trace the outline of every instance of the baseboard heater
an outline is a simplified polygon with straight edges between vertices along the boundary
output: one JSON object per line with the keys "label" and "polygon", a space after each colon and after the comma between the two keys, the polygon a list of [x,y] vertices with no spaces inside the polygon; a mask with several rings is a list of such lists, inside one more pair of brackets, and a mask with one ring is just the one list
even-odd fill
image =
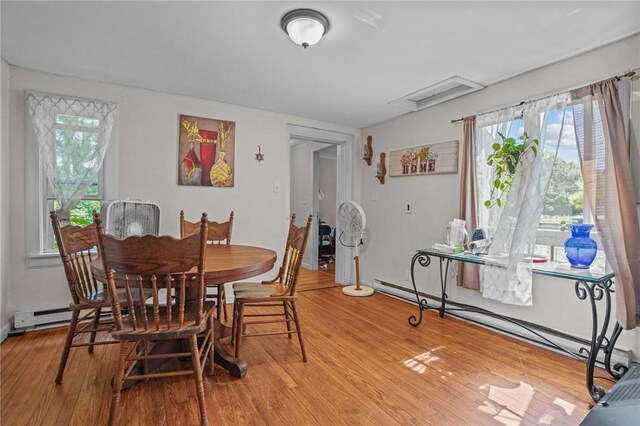
{"label": "baseboard heater", "polygon": [[28,330],[38,328],[47,328],[67,324],[71,321],[72,313],[68,307],[36,311],[15,312],[14,317],[14,328],[17,330]]}
{"label": "baseboard heater", "polygon": [[[478,319],[493,318],[484,314],[477,314],[473,315],[473,312],[467,312],[466,315],[455,312],[447,312],[446,315],[455,317],[501,333],[510,335],[520,339],[528,341],[534,344],[539,345],[558,353],[567,355],[566,349],[559,350],[558,347],[532,335],[525,335],[514,330],[498,326],[495,322],[500,322],[502,325],[503,320],[498,319],[494,322],[485,321]],[[555,338],[560,339],[570,346],[573,352],[577,353],[581,347],[590,347],[590,341],[548,327],[522,320],[505,316],[502,317],[523,325],[538,332]],[[396,297],[408,302],[413,302],[417,307],[417,303],[413,289],[391,283],[381,279],[376,279],[377,283],[376,290],[391,296]],[[630,365],[630,355],[629,351],[614,348],[612,358],[626,366]],[[437,302],[441,301],[441,297],[418,291],[419,296]],[[458,306],[462,306],[460,304],[447,298],[447,305]],[[596,364],[602,367],[604,362],[600,359],[596,359]]]}
{"label": "baseboard heater", "polygon": [[636,363],[632,363],[628,371],[590,411],[586,418],[582,421],[581,426],[596,426],[605,425],[610,426],[635,425],[640,424],[640,364]]}

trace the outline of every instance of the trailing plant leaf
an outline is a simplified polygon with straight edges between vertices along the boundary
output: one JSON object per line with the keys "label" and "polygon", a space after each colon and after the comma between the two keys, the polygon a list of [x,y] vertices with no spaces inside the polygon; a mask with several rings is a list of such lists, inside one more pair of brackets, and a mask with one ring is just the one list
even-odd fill
{"label": "trailing plant leaf", "polygon": [[513,176],[520,160],[529,150],[535,158],[538,153],[538,147],[539,143],[538,139],[530,139],[526,132],[517,139],[510,137],[508,138],[498,131],[501,142],[497,142],[492,145],[493,152],[487,156],[486,164],[492,167],[495,177],[489,199],[484,201],[485,207],[490,208],[495,205],[499,208],[503,207],[506,203],[506,199],[510,190]]}

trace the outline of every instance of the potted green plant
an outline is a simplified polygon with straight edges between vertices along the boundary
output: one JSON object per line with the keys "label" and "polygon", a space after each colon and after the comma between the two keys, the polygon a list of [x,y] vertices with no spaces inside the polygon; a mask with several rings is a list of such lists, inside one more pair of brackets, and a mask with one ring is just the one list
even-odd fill
{"label": "potted green plant", "polygon": [[491,166],[495,175],[489,199],[484,201],[485,207],[489,208],[496,205],[500,208],[504,206],[506,197],[508,195],[517,166],[519,161],[527,152],[531,151],[535,157],[537,154],[539,141],[536,139],[531,139],[526,132],[517,139],[510,137],[506,137],[502,133],[498,132],[501,142],[497,142],[492,145],[493,152],[487,158],[487,165]]}

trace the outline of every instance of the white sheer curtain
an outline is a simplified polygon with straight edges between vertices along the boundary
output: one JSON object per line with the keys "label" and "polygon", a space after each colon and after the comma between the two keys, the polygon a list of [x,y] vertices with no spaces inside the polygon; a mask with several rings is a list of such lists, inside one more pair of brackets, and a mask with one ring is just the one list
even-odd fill
{"label": "white sheer curtain", "polygon": [[32,92],[26,92],[26,104],[37,139],[41,161],[54,197],[60,204],[58,213],[62,224],[68,224],[70,212],[84,195],[92,184],[97,181],[118,112],[117,104]]}
{"label": "white sheer curtain", "polygon": [[487,237],[493,237],[501,213],[501,209],[495,208],[488,209],[483,205],[484,201],[490,199],[491,187],[489,183],[495,181],[495,174],[490,166],[487,165],[487,156],[493,152],[492,147],[493,144],[501,141],[497,133],[508,135],[514,122],[521,112],[521,107],[510,107],[493,112],[476,116],[476,136],[477,138],[476,147],[477,199],[478,223],[481,228],[485,229],[488,233]]}
{"label": "white sheer curtain", "polygon": [[[505,205],[499,212],[499,217],[487,258],[486,264],[481,270],[482,293],[484,297],[510,304],[525,305],[532,305],[532,256],[536,240],[536,235],[544,205],[544,198],[555,162],[564,124],[564,116],[569,97],[569,93],[564,93],[527,103],[522,106],[524,126],[524,130],[530,138],[539,140],[538,155],[529,152],[520,158]],[[561,114],[560,126],[548,122],[553,114]],[[487,211],[490,218],[492,213]],[[552,148],[551,152],[547,145]]]}

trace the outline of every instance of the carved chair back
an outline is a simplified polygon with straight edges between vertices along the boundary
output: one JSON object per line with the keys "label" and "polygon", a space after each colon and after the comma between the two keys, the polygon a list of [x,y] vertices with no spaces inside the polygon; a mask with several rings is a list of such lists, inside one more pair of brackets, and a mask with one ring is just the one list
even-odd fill
{"label": "carved chair back", "polygon": [[[199,327],[203,318],[204,300],[204,272],[207,229],[207,216],[203,213],[199,232],[180,239],[169,236],[146,235],[141,237],[133,236],[121,240],[105,233],[100,216],[94,213],[94,222],[96,226],[100,256],[108,285],[110,295],[118,294],[118,289],[125,295],[110,298],[117,330],[127,329],[143,333],[154,332],[168,335],[186,328]],[[196,286],[197,296],[194,301],[187,301],[188,287]]]}
{"label": "carved chair back", "polygon": [[[231,244],[231,238],[233,225],[234,213],[232,210],[228,221],[220,223],[215,221],[208,221],[208,228],[207,241],[212,244]],[[180,235],[182,238],[186,236],[200,231],[200,222],[191,222],[184,219],[184,211],[181,209],[180,216]]]}
{"label": "carved chair back", "polygon": [[53,230],[64,269],[71,296],[75,304],[86,303],[104,302],[107,296],[104,292],[103,284],[96,280],[90,270],[90,264],[97,256],[97,238],[94,223],[84,227],[72,225],[61,227],[56,212],[51,212],[50,216]]}
{"label": "carved chair back", "polygon": [[280,293],[294,295],[299,271],[302,263],[311,227],[312,219],[312,215],[309,215],[306,225],[298,228],[295,223],[296,216],[294,212],[291,218],[283,260],[276,282],[282,285]]}

